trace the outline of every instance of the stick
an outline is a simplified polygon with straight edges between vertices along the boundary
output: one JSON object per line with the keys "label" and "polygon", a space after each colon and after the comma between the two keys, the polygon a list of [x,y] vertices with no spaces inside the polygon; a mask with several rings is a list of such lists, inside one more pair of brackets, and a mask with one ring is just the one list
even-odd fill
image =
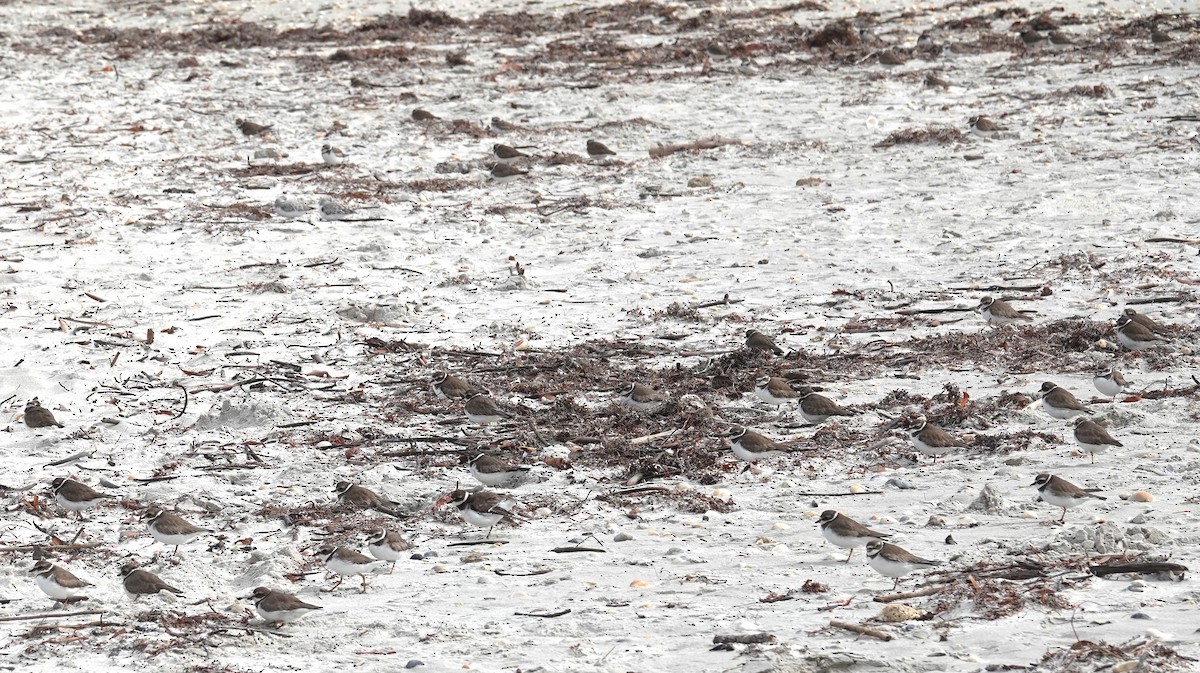
{"label": "stick", "polygon": [[63,613],[47,613],[32,615],[23,615],[4,617],[0,617],[0,622],[6,622],[23,621],[41,619],[47,619],[64,618],[89,615],[104,614],[108,611],[102,610],[94,610],[90,611],[83,611]]}
{"label": "stick", "polygon": [[28,552],[40,550],[70,550],[93,549],[102,546],[102,543],[80,543],[76,544],[62,544],[58,545],[52,544],[41,544],[10,546],[0,547],[0,552]]}
{"label": "stick", "polygon": [[839,628],[863,635],[869,636],[884,641],[888,641],[892,640],[892,635],[883,632],[859,625],[842,622],[834,620],[829,623],[831,627]]}
{"label": "stick", "polygon": [[695,308],[700,309],[733,304],[741,303],[745,301],[744,299],[731,299],[727,292],[721,300],[705,302],[695,305]]}
{"label": "stick", "polygon": [[571,613],[572,609],[564,609],[556,612],[546,613],[529,613],[517,612],[513,614],[517,616],[522,616],[542,618],[553,618],[565,615]]}
{"label": "stick", "polygon": [[713,149],[727,145],[742,144],[741,142],[733,139],[726,139],[718,137],[712,137],[691,142],[657,146],[649,150],[650,157],[655,159],[662,158],[671,154],[685,151]]}
{"label": "stick", "polygon": [[90,457],[92,453],[94,453],[95,449],[82,451],[62,459],[45,464],[43,467],[49,467],[63,465],[83,458]]}
{"label": "stick", "polygon": [[514,576],[518,577],[542,575],[552,572],[552,568],[544,568],[542,569],[536,570],[529,572],[508,572],[502,569],[494,570],[495,574],[502,576]]}
{"label": "stick", "polygon": [[1200,243],[1200,239],[1189,239],[1169,237],[1154,237],[1146,239],[1146,243],[1180,243],[1193,244]]}
{"label": "stick", "polygon": [[877,596],[873,599],[875,602],[886,603],[902,600],[927,596],[939,593],[943,587],[934,586],[930,586],[908,592],[889,594]]}
{"label": "stick", "polygon": [[463,541],[450,543],[446,546],[452,547],[467,546],[475,546],[489,544],[493,544],[497,545],[508,544],[508,540],[494,539],[485,539],[481,540]]}
{"label": "stick", "polygon": [[805,497],[833,497],[852,496],[876,494],[882,494],[884,491],[863,491],[858,493],[849,492],[841,493],[817,493],[805,492],[795,493],[794,495]]}
{"label": "stick", "polygon": [[666,438],[680,431],[676,429],[674,429],[640,437],[630,440],[630,446],[636,446],[648,444],[658,439]]}
{"label": "stick", "polygon": [[1174,303],[1191,301],[1187,295],[1168,295],[1166,296],[1157,296],[1133,299],[1126,300],[1126,305],[1139,305],[1155,303]]}
{"label": "stick", "polygon": [[932,314],[956,312],[970,312],[974,310],[973,308],[947,307],[949,308],[915,309],[903,309],[895,311],[898,315],[905,315]]}
{"label": "stick", "polygon": [[184,397],[183,402],[183,406],[181,410],[172,418],[177,419],[181,417],[186,412],[188,405],[189,399],[189,395],[188,391],[186,387],[180,384],[176,383],[176,386],[183,390]]}
{"label": "stick", "polygon": [[1136,563],[1093,565],[1088,568],[1094,576],[1100,577],[1114,574],[1131,573],[1187,572],[1188,568],[1180,564],[1161,562]]}
{"label": "stick", "polygon": [[288,638],[292,637],[292,635],[277,630],[235,625],[226,625],[211,629],[210,633],[219,633],[231,629],[244,630],[242,631],[261,633]]}
{"label": "stick", "polygon": [[557,547],[550,550],[555,553],[587,552],[602,553],[606,553],[606,550],[598,548],[590,548],[578,546],[568,546],[564,547]]}
{"label": "stick", "polygon": [[712,642],[715,644],[759,644],[772,643],[776,642],[776,635],[764,632],[759,633],[734,635],[714,635]]}

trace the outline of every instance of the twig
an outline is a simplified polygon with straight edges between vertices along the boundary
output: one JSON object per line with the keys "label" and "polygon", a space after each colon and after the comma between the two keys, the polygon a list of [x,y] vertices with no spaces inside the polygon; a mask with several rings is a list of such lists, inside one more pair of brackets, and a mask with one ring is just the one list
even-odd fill
{"label": "twig", "polygon": [[832,493],[824,493],[804,492],[794,493],[794,495],[804,497],[833,497],[852,496],[876,494],[880,494],[885,493],[882,491],[864,491],[856,493],[854,492]]}
{"label": "twig", "polygon": [[41,619],[50,619],[65,618],[88,615],[105,614],[107,610],[92,610],[90,611],[69,612],[61,613],[44,613],[32,615],[21,615],[4,617],[0,617],[0,622],[6,622],[23,621]]}
{"label": "twig", "polygon": [[1195,244],[1200,243],[1200,239],[1189,239],[1169,237],[1154,237],[1146,239],[1146,243],[1178,243]]}
{"label": "twig", "polygon": [[234,625],[224,625],[210,629],[210,633],[219,633],[226,630],[235,629],[250,632],[261,633],[288,638],[293,636],[290,634],[284,633],[278,630],[258,628],[246,626]]}
{"label": "twig", "polygon": [[1179,564],[1162,562],[1144,562],[1138,563],[1092,565],[1088,568],[1094,576],[1101,577],[1114,574],[1129,573],[1152,573],[1175,572],[1182,573],[1188,571],[1187,567]]}
{"label": "twig", "polygon": [[939,593],[943,587],[935,586],[929,586],[914,591],[890,594],[877,596],[873,599],[875,602],[888,603],[896,601],[927,596]]}
{"label": "twig", "polygon": [[173,419],[177,419],[183,416],[187,409],[189,401],[189,394],[187,388],[181,384],[177,383],[174,385],[183,390],[184,397],[183,402],[183,406],[181,410],[174,416],[173,415]]}
{"label": "twig", "polygon": [[731,299],[727,292],[722,299],[714,301],[704,302],[696,305],[695,308],[699,309],[741,303],[745,301],[744,299]]}
{"label": "twig", "polygon": [[562,616],[571,613],[572,609],[564,609],[556,612],[544,613],[531,613],[515,612],[514,615],[518,616],[522,616],[542,618],[553,618]]}
{"label": "twig", "polygon": [[512,576],[519,577],[543,575],[552,572],[552,568],[544,568],[528,572],[508,572],[502,569],[494,570],[495,574],[502,576]]}
{"label": "twig", "polygon": [[636,446],[648,444],[656,440],[668,437],[678,432],[678,429],[674,429],[636,438],[629,441],[630,446]]}
{"label": "twig", "polygon": [[102,546],[102,543],[72,543],[70,544],[39,544],[8,546],[0,547],[0,552],[30,552],[40,550],[56,550],[54,551],[69,550],[94,549]]}
{"label": "twig", "polygon": [[752,634],[724,635],[714,635],[712,642],[715,644],[759,644],[772,643],[776,642],[776,635],[764,632]]}
{"label": "twig", "polygon": [[555,553],[587,552],[600,553],[606,553],[606,550],[598,548],[591,548],[579,546],[567,546],[563,547],[557,547],[550,550]]}
{"label": "twig", "polygon": [[727,145],[743,144],[739,141],[734,139],[726,139],[718,137],[711,137],[702,139],[688,143],[681,143],[655,146],[648,151],[651,158],[658,159],[676,153],[686,151],[714,149]]}
{"label": "twig", "polygon": [[829,623],[831,627],[839,628],[863,635],[869,636],[884,641],[888,641],[892,640],[892,636],[884,632],[859,625],[834,620]]}
{"label": "twig", "polygon": [[62,459],[57,460],[43,465],[43,467],[48,467],[57,466],[73,462],[83,458],[90,457],[92,453],[94,453],[95,449],[82,451]]}
{"label": "twig", "polygon": [[973,308],[949,307],[944,308],[918,309],[903,309],[895,311],[896,314],[905,316],[923,314],[933,314],[959,312],[970,312],[974,310]]}
{"label": "twig", "polygon": [[474,546],[492,544],[497,545],[508,544],[508,540],[494,539],[484,539],[480,540],[474,540],[449,543],[447,547]]}
{"label": "twig", "polygon": [[1187,302],[1192,299],[1186,295],[1167,295],[1165,296],[1156,296],[1141,298],[1130,299],[1125,302],[1128,305],[1139,305],[1155,303],[1174,303]]}

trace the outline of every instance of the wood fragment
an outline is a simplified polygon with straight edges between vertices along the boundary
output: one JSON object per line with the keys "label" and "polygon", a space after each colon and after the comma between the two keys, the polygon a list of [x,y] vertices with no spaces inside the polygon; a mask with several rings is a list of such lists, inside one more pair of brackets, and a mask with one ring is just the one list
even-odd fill
{"label": "wood fragment", "polygon": [[1154,237],[1144,240],[1148,243],[1175,243],[1196,244],[1200,243],[1200,239],[1190,239],[1170,237]]}
{"label": "wood fragment", "polygon": [[80,616],[104,614],[109,611],[103,610],[91,610],[87,611],[48,613],[41,613],[29,615],[18,615],[14,616],[0,617],[0,622],[28,621],[29,620],[67,618]]}
{"label": "wood fragment", "polygon": [[76,461],[80,459],[90,457],[95,451],[95,449],[90,449],[73,454],[70,456],[46,464],[42,467],[49,467],[58,466]]}
{"label": "wood fragment", "polygon": [[1188,571],[1187,567],[1180,564],[1164,562],[1143,562],[1139,563],[1114,563],[1088,566],[1094,576],[1101,577],[1114,574],[1131,573],[1183,573]]}
{"label": "wood fragment", "polygon": [[793,495],[804,497],[834,497],[853,496],[879,494],[883,494],[883,491],[863,491],[856,493],[852,492],[832,493],[826,493],[804,492],[794,493]]}
{"label": "wood fragment", "polygon": [[1142,298],[1135,298],[1126,300],[1126,305],[1140,305],[1158,303],[1182,303],[1191,301],[1191,297],[1187,295],[1166,295],[1162,296],[1154,296]]}
{"label": "wood fragment", "polygon": [[514,615],[518,616],[522,616],[542,618],[553,618],[562,616],[571,613],[572,609],[564,609],[556,612],[540,613],[531,613],[515,612]]}
{"label": "wood fragment", "polygon": [[876,596],[873,600],[876,602],[885,603],[927,596],[939,593],[943,587],[937,586],[929,586],[913,591]]}
{"label": "wood fragment", "polygon": [[657,440],[669,437],[679,432],[677,429],[673,429],[649,435],[635,438],[629,441],[630,446],[638,446],[648,444]]}
{"label": "wood fragment", "polygon": [[695,309],[700,309],[741,303],[745,301],[744,299],[731,299],[727,292],[721,300],[711,301],[705,302],[695,305]]}
{"label": "wood fragment", "polygon": [[860,625],[832,620],[829,626],[850,631],[858,634],[872,637],[884,641],[889,641],[893,638],[890,634],[874,629]]}
{"label": "wood fragment", "polygon": [[496,539],[482,539],[478,540],[460,541],[447,544],[448,547],[475,546],[492,544],[493,545],[499,545],[508,544],[508,540]]}
{"label": "wood fragment", "polygon": [[494,570],[495,574],[502,576],[512,576],[517,577],[534,576],[548,574],[554,570],[550,568],[542,568],[540,569],[528,572],[511,572],[500,569]]}
{"label": "wood fragment", "polygon": [[0,552],[31,552],[39,550],[50,551],[59,551],[74,550],[93,549],[101,547],[103,543],[95,543],[48,544],[38,544],[7,546],[0,546]]}
{"label": "wood fragment", "polygon": [[763,644],[776,642],[776,637],[772,634],[764,632],[752,634],[713,635],[713,644]]}
{"label": "wood fragment", "polygon": [[729,139],[717,137],[710,137],[687,143],[680,143],[664,145],[660,145],[652,148],[648,151],[650,157],[656,159],[680,152],[713,149],[728,145],[740,145],[744,143],[735,139]]}

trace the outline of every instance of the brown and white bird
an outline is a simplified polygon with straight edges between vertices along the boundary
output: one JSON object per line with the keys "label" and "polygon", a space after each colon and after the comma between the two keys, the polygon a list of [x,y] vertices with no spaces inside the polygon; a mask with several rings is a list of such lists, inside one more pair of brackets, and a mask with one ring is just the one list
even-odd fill
{"label": "brown and white bird", "polygon": [[94,585],[80,579],[66,569],[44,559],[37,562],[29,571],[34,577],[35,581],[40,589],[57,603],[66,602],[76,597],[85,588]]}
{"label": "brown and white bird", "polygon": [[636,382],[629,382],[617,390],[621,404],[642,412],[651,412],[662,407],[667,400],[666,396],[650,387]]}
{"label": "brown and white bird", "polygon": [[338,166],[344,164],[348,155],[343,149],[329,144],[323,144],[321,148],[321,154],[324,164],[328,166]]}
{"label": "brown and white bird", "polygon": [[399,518],[403,516],[397,511],[398,504],[379,495],[370,489],[352,482],[343,480],[336,483],[334,490],[337,494],[339,502],[343,505],[355,510],[375,510]]}
{"label": "brown and white bird", "polygon": [[512,146],[504,144],[495,144],[492,149],[494,156],[501,161],[508,162],[523,158],[527,158],[531,156]]}
{"label": "brown and white bird", "polygon": [[429,111],[419,108],[414,108],[411,113],[411,117],[414,121],[421,122],[430,122],[439,120],[440,118]]}
{"label": "brown and white bird", "polygon": [[1062,478],[1046,473],[1042,473],[1037,475],[1032,485],[1036,487],[1042,500],[1054,506],[1062,507],[1063,512],[1059,522],[1064,523],[1067,510],[1082,504],[1091,499],[1105,500],[1108,499],[1083,489]]}
{"label": "brown and white bird", "polygon": [[56,502],[66,510],[77,513],[79,519],[84,521],[83,511],[92,507],[113,496],[100,493],[89,487],[73,479],[60,477],[54,479],[50,483]]}
{"label": "brown and white bird", "polygon": [[787,449],[766,436],[752,430],[738,426],[733,426],[725,435],[730,441],[732,453],[739,459],[747,463],[747,470],[760,460],[787,452]]}
{"label": "brown and white bird", "polygon": [[778,406],[797,402],[800,398],[800,394],[792,388],[788,381],[780,377],[764,376],[756,380],[754,394],[766,403]]}
{"label": "brown and white bird", "polygon": [[856,413],[842,407],[829,398],[819,394],[810,387],[804,386],[797,389],[800,399],[799,406],[802,416],[808,423],[819,424],[831,417],[835,416],[850,417]]}
{"label": "brown and white bird", "polygon": [[25,406],[23,418],[27,427],[32,428],[41,428],[55,426],[62,428],[63,424],[57,421],[52,412],[41,405],[39,400],[36,396]]}
{"label": "brown and white bird", "polygon": [[163,590],[179,596],[183,596],[183,591],[168,584],[152,573],[139,567],[133,563],[127,563],[121,568],[120,573],[123,578],[123,586],[127,594],[135,600],[144,595],[158,595]]}
{"label": "brown and white bird", "polygon": [[1166,335],[1171,332],[1168,328],[1158,323],[1147,315],[1139,313],[1137,310],[1131,307],[1126,307],[1122,313],[1132,321],[1141,325],[1155,334]]}
{"label": "brown and white bird", "polygon": [[525,176],[529,175],[529,171],[521,169],[506,163],[497,163],[490,169],[490,176],[496,182],[504,183],[513,181]]}
{"label": "brown and white bird", "polygon": [[262,136],[268,134],[273,127],[270,125],[265,125],[242,119],[237,119],[235,123],[244,136]]}
{"label": "brown and white bird", "polygon": [[485,392],[482,388],[458,376],[445,372],[437,372],[430,383],[437,397],[444,399],[466,399]]}
{"label": "brown and white bird", "polygon": [[1122,443],[1111,436],[1105,427],[1089,419],[1085,416],[1078,416],[1074,422],[1074,436],[1076,441],[1082,449],[1090,454],[1092,463],[1094,463],[1095,454],[1103,451],[1111,447],[1123,447]]}
{"label": "brown and white bird", "polygon": [[146,521],[148,533],[160,543],[174,547],[173,554],[177,553],[180,545],[186,544],[207,533],[211,533],[211,530],[193,525],[178,515],[156,506],[149,506],[142,514],[142,519]]}
{"label": "brown and white bird", "polygon": [[1074,42],[1068,34],[1060,30],[1054,30],[1049,33],[1048,38],[1051,47],[1055,49],[1066,49],[1075,46]]}
{"label": "brown and white bird", "polygon": [[1040,396],[1042,405],[1047,414],[1057,419],[1064,420],[1080,414],[1091,414],[1095,413],[1080,402],[1072,393],[1052,382],[1044,382],[1036,396]]}
{"label": "brown and white bird", "polygon": [[755,329],[749,329],[746,334],[745,345],[749,350],[772,353],[776,355],[782,355],[786,352],[781,348],[768,336]]}
{"label": "brown and white bird", "polygon": [[1166,340],[1156,334],[1142,324],[1133,320],[1127,315],[1121,315],[1116,322],[1117,341],[1130,351],[1141,351],[1167,344]]}
{"label": "brown and white bird", "polygon": [[292,594],[259,586],[255,588],[248,598],[254,601],[257,613],[268,623],[280,628],[286,624],[297,620],[315,610],[324,609],[320,606],[312,605],[301,600]]}
{"label": "brown and white bird", "polygon": [[482,425],[501,421],[513,417],[509,413],[502,409],[493,398],[486,393],[478,393],[468,399],[464,407],[464,413],[471,422]]}
{"label": "brown and white bird", "polygon": [[1130,384],[1114,366],[1109,366],[1096,371],[1093,377],[1093,382],[1098,391],[1103,395],[1114,399],[1126,390]]}
{"label": "brown and white bird", "polygon": [[1002,127],[991,119],[985,116],[974,116],[969,119],[970,130],[977,135],[985,137],[989,137],[1008,130],[1006,127]]}
{"label": "brown and white bird", "polygon": [[1017,310],[1004,300],[995,299],[990,296],[983,296],[977,309],[991,327],[1021,322],[1031,322],[1033,318]]}
{"label": "brown and white bird", "polygon": [[505,519],[528,522],[528,520],[514,513],[515,501],[501,494],[483,490],[472,493],[462,489],[456,489],[437,501],[434,508],[439,508],[449,503],[455,506],[466,521],[480,527],[485,527],[489,530],[485,536],[488,539],[495,525]]}
{"label": "brown and white bird", "polygon": [[614,156],[617,154],[603,143],[596,140],[588,140],[586,144],[587,152],[589,156],[594,158],[606,156]]}
{"label": "brown and white bird", "polygon": [[361,578],[361,592],[365,593],[368,585],[366,574],[373,572],[381,567],[382,561],[374,560],[356,551],[341,546],[325,545],[316,550],[316,556],[321,559],[323,563],[329,571],[339,577],[331,590],[338,588],[345,577],[357,575]]}
{"label": "brown and white bird", "polygon": [[369,532],[367,547],[372,556],[381,561],[390,563],[389,575],[393,573],[396,562],[402,558],[411,547],[410,543],[401,536],[398,532],[386,529],[377,529]]}
{"label": "brown and white bird", "polygon": [[851,558],[855,547],[863,546],[873,539],[881,540],[891,536],[890,534],[880,533],[866,527],[845,515],[833,510],[825,510],[817,520],[823,536],[830,542],[836,546],[850,549],[846,562]]}
{"label": "brown and white bird", "polygon": [[495,487],[513,486],[519,483],[532,469],[528,466],[516,466],[499,457],[484,453],[479,453],[470,459],[468,463],[469,471],[474,478],[486,486]]}
{"label": "brown and white bird", "polygon": [[899,546],[876,539],[871,539],[866,544],[866,553],[868,557],[870,566],[879,573],[894,580],[893,590],[897,587],[901,578],[917,570],[928,569],[941,565],[940,561],[929,560],[916,556]]}
{"label": "brown and white bird", "polygon": [[936,458],[945,454],[956,448],[963,448],[969,445],[955,437],[939,426],[929,423],[924,415],[917,415],[913,421],[909,430],[910,440],[915,448],[922,454]]}

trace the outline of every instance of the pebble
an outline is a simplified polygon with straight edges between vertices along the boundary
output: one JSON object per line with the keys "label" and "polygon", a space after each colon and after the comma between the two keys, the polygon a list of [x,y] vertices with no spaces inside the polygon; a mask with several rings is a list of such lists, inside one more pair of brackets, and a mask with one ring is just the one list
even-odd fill
{"label": "pebble", "polygon": [[924,612],[920,610],[904,604],[887,604],[881,611],[881,617],[883,621],[890,622],[899,622],[917,619],[923,616]]}
{"label": "pebble", "polygon": [[1131,619],[1145,620],[1149,620],[1153,618],[1149,615],[1142,612],[1136,612],[1131,615]]}
{"label": "pebble", "polygon": [[926,527],[942,528],[946,526],[946,520],[940,516],[936,515],[931,515],[926,523]]}
{"label": "pebble", "polygon": [[626,532],[621,532],[613,537],[614,542],[619,542],[628,541],[634,539],[632,535]]}
{"label": "pebble", "polygon": [[859,494],[864,493],[866,490],[862,485],[857,483],[850,484],[849,491],[850,493]]}
{"label": "pebble", "polygon": [[889,486],[901,490],[910,490],[915,488],[911,483],[904,479],[896,477],[888,479],[884,484],[885,488]]}
{"label": "pebble", "polygon": [[678,555],[684,553],[684,549],[677,547],[672,547],[667,550],[665,555],[670,556],[674,555]]}
{"label": "pebble", "polygon": [[790,526],[783,522],[774,522],[771,527],[772,530],[790,530]]}
{"label": "pebble", "polygon": [[726,500],[731,497],[731,493],[728,489],[718,488],[712,491],[711,496],[712,497],[719,500]]}
{"label": "pebble", "polygon": [[1130,495],[1130,500],[1137,502],[1151,502],[1155,499],[1153,495],[1146,491],[1137,491]]}
{"label": "pebble", "polygon": [[648,582],[640,579],[636,579],[630,583],[630,588],[647,588],[652,585]]}
{"label": "pebble", "polygon": [[432,571],[436,573],[445,573],[450,571],[446,566],[438,564],[432,567]]}
{"label": "pebble", "polygon": [[406,662],[405,667],[406,669],[410,669],[425,665],[422,661],[417,659],[413,659]]}

